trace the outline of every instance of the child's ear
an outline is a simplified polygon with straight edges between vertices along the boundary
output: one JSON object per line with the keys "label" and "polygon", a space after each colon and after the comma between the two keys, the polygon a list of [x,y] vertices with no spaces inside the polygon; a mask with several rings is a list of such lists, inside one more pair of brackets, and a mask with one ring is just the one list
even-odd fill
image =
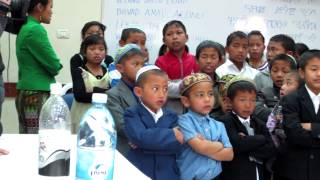
{"label": "child's ear", "polygon": [[138,86],[135,86],[134,89],[134,93],[137,95],[135,96],[141,97],[142,95],[142,88]]}
{"label": "child's ear", "polygon": [[119,46],[122,47],[125,45],[125,41],[123,40],[119,40]]}
{"label": "child's ear", "polygon": [[116,64],[116,69],[121,73],[123,73],[123,65],[121,63],[119,64],[120,63]]}
{"label": "child's ear", "polygon": [[186,34],[186,42],[188,42],[189,36],[188,38],[188,34]]}
{"label": "child's ear", "polygon": [[299,68],[298,71],[301,78],[304,79],[305,72],[304,71],[302,68]]}
{"label": "child's ear", "polygon": [[188,97],[184,96],[181,96],[180,99],[184,107],[189,108],[190,107],[190,103]]}

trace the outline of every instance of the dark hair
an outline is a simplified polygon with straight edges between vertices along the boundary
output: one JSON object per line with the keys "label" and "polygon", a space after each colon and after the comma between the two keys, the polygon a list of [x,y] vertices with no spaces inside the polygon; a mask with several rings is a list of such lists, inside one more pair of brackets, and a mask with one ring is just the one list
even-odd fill
{"label": "dark hair", "polygon": [[222,59],[222,55],[223,56],[221,51],[220,48],[219,44],[215,42],[208,40],[204,40],[206,41],[203,41],[197,46],[196,51],[196,57],[197,61],[199,60],[200,56],[201,53],[203,49],[207,48],[211,48],[215,49],[218,52],[219,60],[220,61],[224,60]]}
{"label": "dark hair", "polygon": [[235,31],[228,35],[226,43],[226,47],[230,46],[230,45],[234,39],[238,38],[243,39],[248,39],[247,33],[246,35],[244,32],[240,31]]}
{"label": "dark hair", "polygon": [[83,56],[86,52],[87,48],[91,45],[101,44],[104,45],[105,49],[106,50],[107,50],[107,46],[105,41],[104,38],[98,35],[93,35],[89,36],[82,41],[80,49],[80,52]]}
{"label": "dark hair", "polygon": [[162,44],[159,50],[158,55],[159,56],[160,56],[164,55],[167,51],[167,45],[166,44]]}
{"label": "dark hair", "polygon": [[284,48],[286,52],[289,51],[293,51],[291,52],[295,53],[295,43],[292,37],[289,36],[284,34],[279,34],[277,35],[276,35],[270,38],[270,41],[277,42],[281,43],[282,47]]}
{"label": "dark hair", "polygon": [[173,20],[165,24],[165,26],[164,26],[162,31],[163,37],[164,37],[169,27],[174,26],[182,28],[185,33],[187,34],[186,28],[185,26],[181,21],[177,20]]}
{"label": "dark hair", "polygon": [[166,73],[163,71],[159,69],[154,69],[147,71],[141,74],[138,78],[136,82],[136,86],[140,87],[144,87],[143,86],[148,78],[149,77],[152,75],[154,75],[164,77],[168,77]]}
{"label": "dark hair", "polygon": [[302,43],[297,43],[295,44],[295,48],[296,54],[298,54],[300,56],[305,52],[309,50],[309,48],[306,44]]}
{"label": "dark hair", "polygon": [[304,83],[304,81],[301,77],[297,70],[292,70],[294,71],[291,71],[285,75],[285,77],[292,76],[295,78],[298,83],[298,88],[300,88]]}
{"label": "dark hair", "polygon": [[32,12],[36,6],[40,3],[41,5],[46,6],[49,2],[49,0],[30,0],[28,10],[27,12],[29,13],[33,13]]}
{"label": "dark hair", "polygon": [[249,38],[254,35],[259,36],[260,36],[264,44],[265,40],[265,39],[263,35],[260,31],[256,30],[252,30],[254,31],[249,32],[248,37]]}
{"label": "dark hair", "polygon": [[279,54],[275,56],[269,63],[269,69],[271,70],[274,63],[278,61],[282,61],[287,62],[290,64],[290,69],[292,70],[296,70],[297,68],[297,63],[295,59],[293,59],[295,58],[286,54]]}
{"label": "dark hair", "polygon": [[83,40],[85,35],[85,34],[88,29],[93,26],[98,26],[103,32],[103,34],[106,29],[106,26],[101,23],[97,21],[89,21],[91,22],[87,22],[83,27],[81,31],[81,36]]}
{"label": "dark hair", "polygon": [[236,82],[235,82],[230,85],[227,90],[227,97],[229,97],[232,101],[236,96],[237,92],[241,91],[242,92],[255,92],[253,93],[257,94],[257,90],[254,84],[245,80],[241,80]]}
{"label": "dark hair", "polygon": [[140,33],[145,34],[144,31],[141,30],[137,28],[125,28],[124,30],[123,28],[121,35],[120,40],[125,41],[130,37],[130,34],[135,33]]}
{"label": "dark hair", "polygon": [[306,66],[311,59],[316,58],[320,59],[320,50],[316,49],[312,49],[314,50],[305,51],[307,52],[303,53],[299,61],[299,69],[300,67],[303,71],[304,70]]}

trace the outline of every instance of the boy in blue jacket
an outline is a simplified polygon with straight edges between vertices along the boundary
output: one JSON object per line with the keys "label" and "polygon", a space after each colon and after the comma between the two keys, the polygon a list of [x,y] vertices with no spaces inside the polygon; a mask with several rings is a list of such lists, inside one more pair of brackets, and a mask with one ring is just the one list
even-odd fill
{"label": "boy in blue jacket", "polygon": [[163,107],[167,99],[168,91],[168,76],[156,66],[150,65],[142,68],[137,72],[136,79],[136,86],[134,89],[135,94],[139,97],[140,101],[136,106],[131,107],[126,110],[124,116],[125,126],[124,131],[129,140],[131,147],[127,155],[128,160],[149,177],[155,180],[161,180],[168,179],[172,180],[179,179],[178,169],[176,163],[176,155],[182,146],[183,138],[182,133],[176,128],[178,118],[177,114],[170,110]]}

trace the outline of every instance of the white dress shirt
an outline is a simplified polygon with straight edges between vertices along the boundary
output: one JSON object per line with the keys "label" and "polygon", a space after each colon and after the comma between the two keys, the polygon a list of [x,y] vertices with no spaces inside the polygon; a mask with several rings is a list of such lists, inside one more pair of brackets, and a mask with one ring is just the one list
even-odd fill
{"label": "white dress shirt", "polygon": [[256,75],[259,71],[251,67],[250,66],[247,62],[244,62],[244,64],[241,70],[238,69],[231,60],[227,59],[225,63],[220,66],[216,69],[216,73],[218,76],[220,78],[225,75],[229,74],[233,74],[237,76],[239,75],[243,77],[249,78],[253,80]]}
{"label": "white dress shirt", "polygon": [[141,103],[148,111],[152,116],[155,121],[156,124],[160,117],[161,118],[163,116],[163,112],[161,107],[155,114],[152,110],[151,110],[145,105],[141,102]]}
{"label": "white dress shirt", "polygon": [[305,85],[305,86],[310,97],[314,106],[315,111],[316,115],[319,109],[320,101],[320,93],[316,95],[317,94],[315,94],[309,89],[307,85]]}
{"label": "white dress shirt", "polygon": [[[249,117],[245,119],[237,115],[238,118],[243,125],[245,122],[249,124],[250,126],[250,115]],[[257,179],[255,180],[259,180],[259,174],[257,166],[256,167],[256,175]]]}

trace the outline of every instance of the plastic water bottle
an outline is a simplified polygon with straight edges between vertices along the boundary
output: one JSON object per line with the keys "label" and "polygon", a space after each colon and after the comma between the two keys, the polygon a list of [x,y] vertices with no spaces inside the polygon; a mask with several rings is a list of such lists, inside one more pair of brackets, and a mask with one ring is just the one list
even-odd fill
{"label": "plastic water bottle", "polygon": [[77,152],[76,175],[76,179],[87,180],[113,180],[114,158],[116,146],[116,134],[114,121],[108,109],[106,108],[107,96],[106,94],[102,94],[94,93],[92,96],[92,101],[93,105],[84,115],[81,120],[80,126],[78,131],[77,142]]}
{"label": "plastic water bottle", "polygon": [[55,83],[50,85],[50,96],[43,106],[40,113],[39,120],[39,174],[47,176],[69,176],[70,158],[71,122],[69,109],[67,105],[61,96],[62,85],[59,83]]}

